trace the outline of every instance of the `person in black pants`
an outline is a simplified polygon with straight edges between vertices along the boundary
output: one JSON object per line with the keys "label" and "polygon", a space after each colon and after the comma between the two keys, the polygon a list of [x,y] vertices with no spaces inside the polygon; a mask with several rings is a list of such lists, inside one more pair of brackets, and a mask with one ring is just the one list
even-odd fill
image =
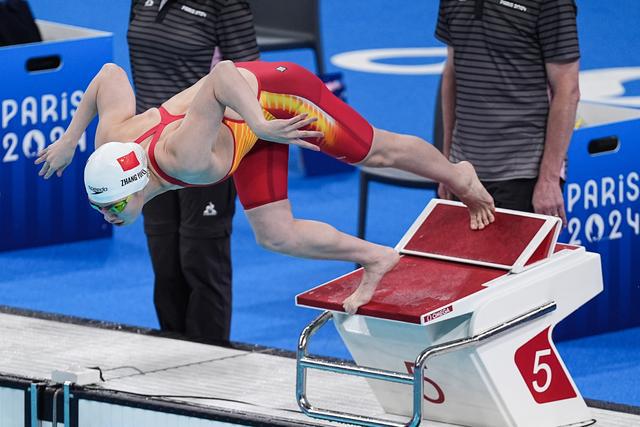
{"label": "person in black pants", "polygon": [[[234,183],[230,179],[214,186],[187,188],[162,194],[145,205],[144,212],[144,228],[155,276],[154,302],[161,329],[203,341],[228,342],[230,332],[232,289],[232,272],[230,250],[230,238],[236,198]],[[192,85],[205,75],[218,60],[248,61],[257,59],[259,55],[251,11],[245,0],[132,0],[128,37],[132,73],[136,92],[136,109],[138,113],[159,105],[167,99]]]}

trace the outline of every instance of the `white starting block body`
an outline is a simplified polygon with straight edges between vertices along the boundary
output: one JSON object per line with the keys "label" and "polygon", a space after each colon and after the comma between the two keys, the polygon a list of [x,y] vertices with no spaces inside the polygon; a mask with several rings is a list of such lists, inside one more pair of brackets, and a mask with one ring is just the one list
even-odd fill
{"label": "white starting block body", "polygon": [[[396,247],[402,254],[399,264],[382,279],[371,302],[360,308],[356,316],[345,315],[341,303],[359,284],[363,270],[358,270],[299,295],[297,304],[331,311],[337,329],[357,365],[388,371],[411,374],[416,358],[427,348],[475,336],[548,303],[555,303],[555,310],[493,339],[436,356],[427,362],[424,377],[423,415],[425,419],[470,426],[525,426],[538,427],[588,424],[592,418],[591,414],[553,344],[552,332],[555,325],[602,290],[602,276],[599,254],[586,252],[583,247],[555,244],[561,224],[556,218],[498,209],[495,223],[482,231],[470,231],[467,209],[459,203],[433,200]],[[412,416],[412,390],[404,384],[369,379],[370,386],[387,413]]]}

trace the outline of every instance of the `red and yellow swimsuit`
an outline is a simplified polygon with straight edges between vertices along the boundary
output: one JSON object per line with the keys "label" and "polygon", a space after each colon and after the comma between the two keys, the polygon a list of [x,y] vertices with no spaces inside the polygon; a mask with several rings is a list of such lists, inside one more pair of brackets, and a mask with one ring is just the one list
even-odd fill
{"label": "red and yellow swimsuit", "polygon": [[[371,125],[354,110],[331,93],[320,79],[304,68],[292,63],[252,61],[236,63],[236,67],[246,69],[256,76],[258,83],[258,98],[267,119],[286,119],[305,112],[318,119],[309,129],[322,131],[325,137],[308,139],[312,143],[320,147],[321,151],[337,159],[350,163],[357,163],[365,158],[371,147],[373,132]],[[259,140],[244,121],[230,119],[225,117],[222,122],[230,129],[234,139],[234,156],[228,176],[233,174],[239,198],[246,210],[287,198],[288,145]],[[140,142],[154,134],[148,150],[151,164],[161,177],[171,183],[182,186],[192,186],[169,176],[158,167],[153,151],[161,132],[167,124],[184,117],[171,115],[161,107],[161,122],[135,141]]]}

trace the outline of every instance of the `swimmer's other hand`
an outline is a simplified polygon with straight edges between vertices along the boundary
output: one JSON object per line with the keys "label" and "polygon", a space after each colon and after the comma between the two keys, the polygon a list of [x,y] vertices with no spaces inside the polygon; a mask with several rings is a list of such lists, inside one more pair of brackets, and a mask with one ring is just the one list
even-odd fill
{"label": "swimmer's other hand", "polygon": [[37,154],[38,156],[34,163],[36,164],[44,163],[38,174],[40,176],[44,176],[44,180],[50,178],[54,173],[59,177],[61,177],[63,172],[72,161],[75,153],[76,143],[64,135],[52,144],[46,147]]}
{"label": "swimmer's other hand", "polygon": [[294,145],[315,151],[321,151],[318,146],[305,140],[305,138],[323,138],[324,134],[320,131],[304,130],[304,128],[317,121],[317,117],[308,117],[308,113],[303,113],[295,116],[289,119],[283,119],[265,120],[252,128],[253,132],[261,139],[272,142]]}

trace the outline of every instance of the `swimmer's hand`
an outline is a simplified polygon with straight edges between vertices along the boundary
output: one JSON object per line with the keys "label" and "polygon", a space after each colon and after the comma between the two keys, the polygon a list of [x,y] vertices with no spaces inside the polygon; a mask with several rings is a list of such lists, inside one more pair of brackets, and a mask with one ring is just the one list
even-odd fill
{"label": "swimmer's hand", "polygon": [[54,173],[59,177],[61,177],[63,172],[66,168],[72,162],[77,144],[71,139],[65,135],[64,135],[52,144],[46,147],[38,153],[38,157],[34,163],[37,164],[44,163],[38,174],[40,176],[44,176],[44,180],[50,178]]}
{"label": "swimmer's hand", "polygon": [[315,151],[319,151],[320,147],[302,139],[305,138],[322,138],[324,134],[318,131],[304,130],[302,129],[318,120],[314,117],[308,117],[308,113],[303,113],[289,119],[283,119],[265,120],[252,128],[255,134],[261,139],[268,141],[279,143],[295,145]]}

